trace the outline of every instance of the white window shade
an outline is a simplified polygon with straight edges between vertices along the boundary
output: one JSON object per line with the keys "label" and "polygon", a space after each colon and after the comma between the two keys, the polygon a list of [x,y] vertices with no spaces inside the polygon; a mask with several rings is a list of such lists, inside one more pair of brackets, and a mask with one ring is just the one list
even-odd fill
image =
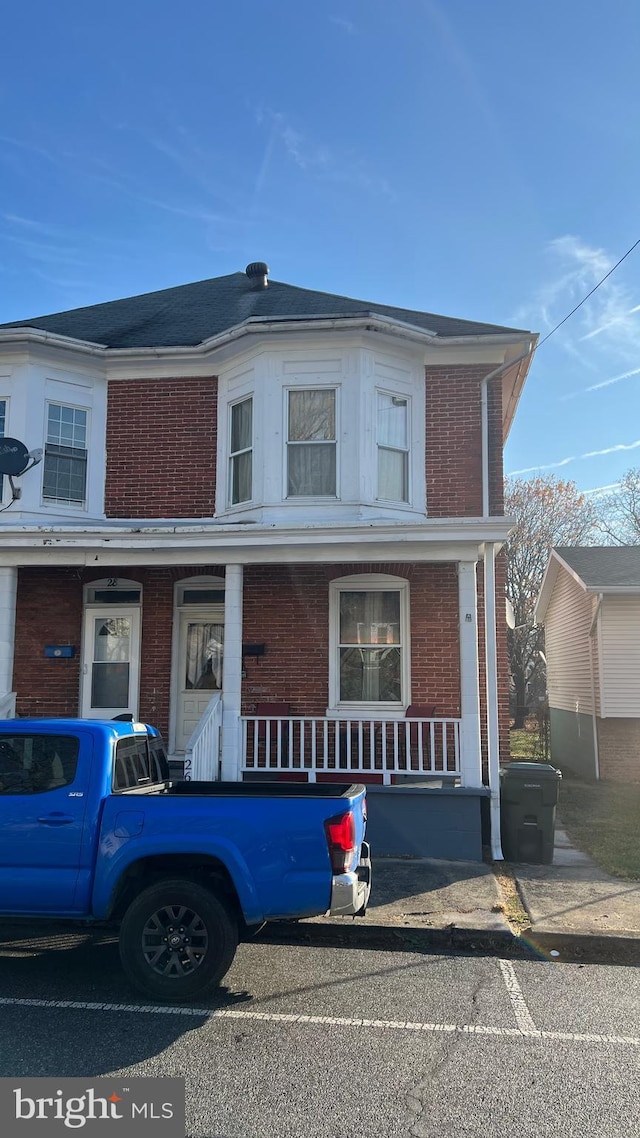
{"label": "white window shade", "polygon": [[378,489],[378,499],[395,502],[409,502],[409,497],[409,411],[407,398],[378,391],[377,396]]}

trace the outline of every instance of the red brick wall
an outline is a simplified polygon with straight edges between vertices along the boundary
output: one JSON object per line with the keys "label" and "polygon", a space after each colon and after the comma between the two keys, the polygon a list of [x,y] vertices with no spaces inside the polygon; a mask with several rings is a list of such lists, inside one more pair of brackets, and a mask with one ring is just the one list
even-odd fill
{"label": "red brick wall", "polygon": [[[443,366],[426,368],[426,474],[427,514],[432,517],[482,516],[481,380],[492,369],[485,365],[479,367]],[[501,383],[499,378],[490,384],[488,397],[490,509],[493,514],[502,513],[502,458]]]}
{"label": "red brick wall", "polygon": [[[14,689],[17,693],[17,714],[22,715],[78,716],[79,712],[83,585],[104,577],[104,573],[39,568],[19,570],[16,621],[16,643],[14,663]],[[181,578],[208,574],[224,577],[224,568],[218,566],[157,568],[110,567],[109,575],[139,582],[142,587],[142,634],[139,714],[141,719],[156,725],[168,738],[171,671],[171,659],[174,583]],[[70,643],[76,646],[76,657],[70,660],[51,660],[43,657],[45,645]]]}
{"label": "red brick wall", "polygon": [[[268,652],[262,659],[247,659],[244,686],[245,711],[251,712],[257,702],[286,700],[297,714],[325,714],[328,698],[328,658],[329,582],[334,578],[362,572],[390,573],[410,580],[413,703],[434,703],[441,716],[459,716],[459,669],[457,575],[455,565],[338,565],[248,567],[245,572],[243,640],[265,642]],[[78,715],[82,603],[82,586],[99,575],[62,570],[35,569],[19,571],[15,674],[19,714]],[[111,574],[140,582],[143,591],[140,702],[140,716],[168,733],[174,581],[200,573],[223,575],[222,567],[140,568],[112,568]],[[71,661],[50,661],[43,658],[44,645],[52,643],[75,643],[78,655]]]}
{"label": "red brick wall", "polygon": [[217,378],[201,378],[110,381],[108,391],[107,436],[107,471],[105,495],[105,510],[108,517],[136,518],[185,517],[212,517],[215,509],[215,480],[217,429]]}
{"label": "red brick wall", "polygon": [[[214,376],[202,379],[118,380],[108,384],[106,514],[110,517],[210,517],[214,514],[217,425],[217,381]],[[427,512],[431,517],[480,516],[482,512],[481,471],[481,382],[489,366],[432,366],[426,369],[426,462]],[[501,382],[499,378],[489,384],[489,458],[491,511],[502,513],[502,465]]]}
{"label": "red brick wall", "polygon": [[597,725],[600,778],[614,781],[640,783],[640,719],[624,718],[597,718]]}
{"label": "red brick wall", "polygon": [[408,579],[410,583],[412,674],[412,702],[419,704],[435,703],[439,715],[457,717],[460,712],[460,700],[457,573],[454,565],[415,565],[389,564],[361,565],[329,565],[248,567],[245,571],[243,640],[266,643],[267,653],[263,658],[246,660],[247,676],[243,686],[244,710],[250,714],[258,702],[290,702],[294,714],[323,715],[327,707],[328,683],[329,582],[338,577],[369,572],[391,574]]}
{"label": "red brick wall", "polygon": [[[78,716],[80,651],[82,614],[82,586],[79,572],[69,569],[19,569],[17,597],[14,666],[14,689],[17,694],[17,714],[21,716]],[[77,655],[72,659],[48,659],[43,656],[45,645],[75,644]]]}
{"label": "red brick wall", "polygon": [[[256,566],[245,568],[243,641],[266,643],[268,653],[262,658],[247,658],[242,707],[250,715],[258,702],[290,702],[294,714],[323,715],[328,703],[328,671],[329,581],[338,577],[369,572],[394,574],[410,581],[412,701],[417,704],[435,704],[439,716],[456,717],[460,715],[458,588],[455,564],[393,564],[284,565]],[[103,573],[38,568],[19,571],[14,682],[20,715],[77,715],[79,710],[80,662],[83,584],[102,577]],[[224,567],[213,565],[198,567],[151,568],[113,567],[109,574],[140,582],[143,592],[140,697],[140,718],[156,725],[168,738],[174,584],[178,579],[205,574],[224,576]],[[501,755],[508,756],[508,704],[505,632],[499,621],[498,650]],[[482,722],[485,718],[482,570],[479,566],[479,640]],[[78,652],[73,660],[50,660],[43,657],[44,645],[74,643]],[[496,568],[497,596],[503,596],[504,562],[500,556]]]}

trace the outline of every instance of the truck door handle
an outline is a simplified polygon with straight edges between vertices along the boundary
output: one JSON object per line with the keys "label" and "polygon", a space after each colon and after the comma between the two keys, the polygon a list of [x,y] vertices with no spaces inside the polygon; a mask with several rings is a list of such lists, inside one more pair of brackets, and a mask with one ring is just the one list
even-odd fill
{"label": "truck door handle", "polygon": [[74,817],[60,812],[55,812],[45,816],[40,816],[37,820],[40,824],[47,825],[57,826],[70,824],[74,822]]}

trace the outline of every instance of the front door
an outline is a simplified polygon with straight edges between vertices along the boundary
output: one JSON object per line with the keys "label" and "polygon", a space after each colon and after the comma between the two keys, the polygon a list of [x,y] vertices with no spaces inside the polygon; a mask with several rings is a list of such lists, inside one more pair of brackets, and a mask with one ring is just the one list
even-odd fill
{"label": "front door", "polygon": [[124,713],[130,713],[137,719],[138,713],[139,664],[140,660],[140,608],[132,606],[111,606],[103,608],[86,607],[85,613],[81,703],[82,717],[109,719]]}
{"label": "front door", "polygon": [[222,672],[224,629],[222,610],[205,614],[183,610],[179,616],[179,654],[178,658],[175,753],[183,753],[192,734],[215,692],[222,690]]}

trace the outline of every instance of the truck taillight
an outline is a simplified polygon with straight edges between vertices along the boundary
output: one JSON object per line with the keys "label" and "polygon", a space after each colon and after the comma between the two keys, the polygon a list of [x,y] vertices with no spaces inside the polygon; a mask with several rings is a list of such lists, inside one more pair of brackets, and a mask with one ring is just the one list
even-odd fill
{"label": "truck taillight", "polygon": [[354,813],[351,811],[342,815],[331,818],[325,822],[325,830],[332,868],[335,874],[345,873],[353,860],[353,856],[356,851],[356,831]]}

